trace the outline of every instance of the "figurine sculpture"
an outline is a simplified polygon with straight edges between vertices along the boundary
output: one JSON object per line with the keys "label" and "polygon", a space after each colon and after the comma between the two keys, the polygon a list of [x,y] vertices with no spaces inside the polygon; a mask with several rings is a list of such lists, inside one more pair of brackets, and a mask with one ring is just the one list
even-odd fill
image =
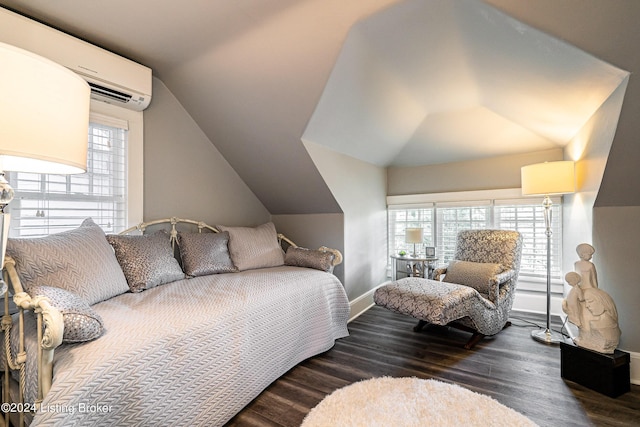
{"label": "figurine sculpture", "polygon": [[592,288],[598,288],[598,284],[596,270],[594,264],[590,261],[596,250],[590,245],[586,243],[582,243],[577,246],[576,250],[580,259],[574,265],[576,272],[580,274],[581,278],[581,289]]}
{"label": "figurine sculpture", "polygon": [[567,314],[569,322],[570,322],[579,327],[582,325],[581,314],[581,304],[580,299],[582,298],[582,294],[580,286],[581,276],[575,272],[570,272],[565,275],[565,279],[572,288],[569,292],[566,299],[563,299],[562,304],[562,310]]}
{"label": "figurine sculpture", "polygon": [[581,243],[576,249],[580,258],[575,264],[576,272],[569,272],[564,278],[571,287],[566,299],[562,300],[562,309],[567,315],[569,321],[578,327],[578,336],[574,341],[578,346],[603,353],[612,354],[620,341],[620,329],[618,325],[618,312],[611,296],[603,290],[598,288],[598,278],[595,265],[590,261],[595,251],[594,247],[586,243]]}
{"label": "figurine sculpture", "polygon": [[565,279],[572,288],[566,298],[562,302],[562,309],[567,315],[569,321],[578,327],[579,335],[574,341],[576,345],[603,353],[612,354],[618,345],[621,332],[618,325],[618,316],[615,304],[609,294],[598,288],[596,269],[590,260],[595,251],[591,245],[585,244],[579,244],[577,250],[580,260],[575,263],[576,272],[568,272]]}

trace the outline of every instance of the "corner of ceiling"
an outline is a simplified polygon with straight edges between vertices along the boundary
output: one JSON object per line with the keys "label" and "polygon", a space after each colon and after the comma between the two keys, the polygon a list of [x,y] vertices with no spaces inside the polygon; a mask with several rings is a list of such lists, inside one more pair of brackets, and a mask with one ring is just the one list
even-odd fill
{"label": "corner of ceiling", "polygon": [[609,97],[624,77],[624,71],[596,58],[573,46],[529,26],[482,2],[439,2],[412,0],[397,4],[356,23],[350,31],[316,108],[304,132],[304,138],[355,158],[380,166],[417,166],[536,151],[565,146]]}

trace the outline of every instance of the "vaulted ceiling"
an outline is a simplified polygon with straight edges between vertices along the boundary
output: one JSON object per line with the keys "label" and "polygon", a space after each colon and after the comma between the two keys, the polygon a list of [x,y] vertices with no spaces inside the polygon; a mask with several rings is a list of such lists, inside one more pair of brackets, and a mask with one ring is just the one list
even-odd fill
{"label": "vaulted ceiling", "polygon": [[415,166],[538,151],[566,146],[628,74],[572,46],[528,26],[483,3],[471,0],[445,1],[408,0],[378,13],[355,24],[349,34],[318,106],[303,136],[304,140],[322,144],[348,155],[382,166]]}
{"label": "vaulted ceiling", "polygon": [[[336,210],[336,204],[300,140],[304,138],[378,165],[405,165],[455,161],[560,146],[612,91],[620,77],[618,69],[590,55],[597,55],[623,69],[638,69],[635,57],[625,66],[633,47],[621,48],[616,37],[631,31],[637,37],[637,21],[623,12],[634,0],[406,0],[193,0],[186,2],[151,0],[114,0],[95,2],[72,0],[0,0],[1,4],[151,67],[271,213],[317,213]],[[573,42],[587,53],[536,30],[533,26]],[[491,7],[490,3],[528,23],[532,28]],[[611,32],[617,36],[603,43],[603,34]],[[602,21],[606,29],[596,27]]]}

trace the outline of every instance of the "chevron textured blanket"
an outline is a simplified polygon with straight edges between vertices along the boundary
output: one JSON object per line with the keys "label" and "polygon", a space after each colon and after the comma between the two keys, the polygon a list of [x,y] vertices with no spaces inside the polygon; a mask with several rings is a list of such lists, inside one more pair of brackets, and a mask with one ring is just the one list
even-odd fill
{"label": "chevron textured blanket", "polygon": [[94,426],[161,425],[215,426],[224,424],[272,382],[301,361],[331,348],[335,340],[348,335],[346,323],[349,315],[349,304],[342,285],[332,274],[310,269],[294,267],[277,267],[188,279],[164,285],[138,293],[126,293],[93,306],[103,319],[107,330],[105,335],[94,341],[81,344],[66,344],[56,349],[53,384],[31,426],[90,425]]}

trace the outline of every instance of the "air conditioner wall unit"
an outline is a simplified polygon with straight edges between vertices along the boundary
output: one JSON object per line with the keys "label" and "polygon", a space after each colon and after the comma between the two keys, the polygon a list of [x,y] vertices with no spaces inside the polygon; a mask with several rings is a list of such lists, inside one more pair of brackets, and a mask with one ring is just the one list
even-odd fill
{"label": "air conditioner wall unit", "polygon": [[152,70],[147,67],[35,21],[0,7],[0,41],[32,52],[54,61],[72,70],[82,76],[90,85],[92,98],[105,102],[138,111],[146,109],[151,101],[152,87]]}

